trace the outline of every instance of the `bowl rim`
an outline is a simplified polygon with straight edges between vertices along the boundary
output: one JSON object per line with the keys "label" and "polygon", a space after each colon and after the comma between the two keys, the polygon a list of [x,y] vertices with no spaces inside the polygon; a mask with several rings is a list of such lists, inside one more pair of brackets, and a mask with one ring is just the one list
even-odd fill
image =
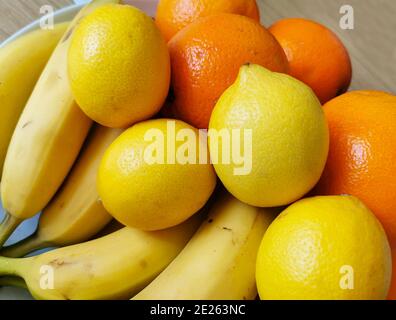
{"label": "bowl rim", "polygon": [[[0,48],[8,44],[16,39],[21,36],[31,31],[38,29],[40,25],[40,18],[39,18],[20,29],[6,39],[0,44]],[[54,14],[54,20],[57,22],[63,22],[62,20],[62,16],[67,15],[65,14],[76,12],[84,6],[84,4],[74,4],[70,5],[55,11]]]}

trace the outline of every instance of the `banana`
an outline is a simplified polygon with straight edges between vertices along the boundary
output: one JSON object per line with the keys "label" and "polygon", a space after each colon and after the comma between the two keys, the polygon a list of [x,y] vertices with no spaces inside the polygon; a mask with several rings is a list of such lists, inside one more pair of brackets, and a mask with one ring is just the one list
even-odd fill
{"label": "banana", "polygon": [[138,292],[154,279],[180,252],[196,230],[202,220],[202,213],[195,215],[181,225],[165,230],[150,232],[126,227],[107,236],[84,243],[58,249],[34,257],[22,258],[12,258],[0,257],[0,275],[11,276],[18,276],[23,278],[32,296],[37,299],[60,300],[66,299],[75,300],[128,299]]}
{"label": "banana", "polygon": [[73,30],[81,19],[98,7],[107,3],[117,3],[117,0],[96,0],[84,7],[73,21],[55,49],[36,85],[18,122],[10,143],[4,165],[1,187],[1,194],[6,216],[0,227],[0,247],[22,220],[31,217],[43,209],[48,203],[62,183],[76,158],[92,124],[92,120],[87,117],[74,102],[67,75],[67,56]]}
{"label": "banana", "polygon": [[0,142],[0,180],[7,149],[13,132],[22,111],[37,81],[49,58],[60,38],[66,30],[68,23],[57,24],[52,30],[40,30],[33,31],[0,48]]}
{"label": "banana", "polygon": [[207,219],[176,259],[152,282],[142,291],[132,299],[137,300],[196,300],[229,299],[236,300],[255,299],[257,295],[255,276],[255,265],[257,252],[262,238],[268,226],[275,216],[273,209],[261,209],[252,207],[242,203],[231,196],[227,195],[214,205]]}
{"label": "banana", "polygon": [[11,246],[3,248],[0,254],[9,257],[21,257],[31,252],[42,248],[64,246],[86,241],[90,239],[101,230],[110,222],[112,218],[103,207],[96,190],[96,177],[100,162],[103,155],[110,144],[122,133],[122,129],[116,129],[106,128],[98,125],[93,128],[79,157],[73,167],[71,172],[58,192],[41,214],[37,231],[32,235],[26,239]]}

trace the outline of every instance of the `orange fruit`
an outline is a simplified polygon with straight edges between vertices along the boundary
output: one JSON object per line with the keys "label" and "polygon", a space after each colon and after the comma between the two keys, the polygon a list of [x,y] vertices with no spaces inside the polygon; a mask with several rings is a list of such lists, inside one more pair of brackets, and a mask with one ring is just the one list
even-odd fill
{"label": "orange fruit", "polygon": [[342,95],[326,103],[323,108],[329,125],[330,141],[329,156],[322,176],[313,193],[323,195],[350,194],[358,197],[371,209],[383,225],[391,244],[396,246],[396,96],[378,91],[354,91]]}
{"label": "orange fruit", "polygon": [[289,74],[310,86],[315,92],[322,104],[339,95],[347,91],[351,81],[352,69],[350,58],[347,50],[337,36],[330,30],[324,26],[316,22],[299,18],[282,19],[273,25],[268,29],[276,38],[283,48],[288,58],[290,66]]}
{"label": "orange fruit", "polygon": [[160,0],[157,8],[156,21],[158,27],[168,42],[178,31],[179,31],[199,18],[208,16],[219,13],[232,13],[246,16],[254,19],[258,21],[260,20],[260,15],[258,7],[255,0],[175,0]]}
{"label": "orange fruit", "polygon": [[396,248],[395,246],[392,250],[392,278],[390,287],[388,295],[388,300],[396,300]]}
{"label": "orange fruit", "polygon": [[276,39],[262,26],[252,19],[243,16],[223,13],[200,19],[180,31],[168,44],[171,58],[172,76],[172,91],[173,97],[172,110],[175,116],[199,128],[207,128],[211,113],[217,101],[222,94],[236,79],[240,68],[243,64],[250,63],[261,65],[273,71],[286,73],[288,68],[287,58]]}

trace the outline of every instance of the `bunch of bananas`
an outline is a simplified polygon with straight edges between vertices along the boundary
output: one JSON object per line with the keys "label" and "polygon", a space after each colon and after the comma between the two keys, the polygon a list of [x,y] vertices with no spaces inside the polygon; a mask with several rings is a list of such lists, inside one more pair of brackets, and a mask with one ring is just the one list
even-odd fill
{"label": "bunch of bananas", "polygon": [[[255,256],[264,233],[274,217],[274,210],[254,208],[239,201],[227,194],[221,196],[211,208],[209,204],[187,221],[173,228],[151,232],[143,231],[114,224],[102,231],[112,220],[102,205],[96,190],[96,176],[100,161],[107,147],[122,133],[122,129],[113,129],[95,125],[76,105],[68,82],[66,61],[71,35],[79,21],[97,7],[107,3],[116,3],[116,0],[97,0],[86,6],[71,23],[58,24],[53,30],[36,30],[0,49],[0,169],[4,167],[1,178],[1,195],[6,215],[0,227],[0,247],[20,223],[41,211],[38,229],[33,235],[14,245],[2,248],[0,260],[0,283],[26,287],[36,299],[127,299],[132,297],[140,299],[254,299],[257,295],[255,278]],[[49,290],[43,280],[43,270],[46,266],[52,268],[54,282]],[[53,247],[63,247],[33,257],[19,258],[38,249]]]}

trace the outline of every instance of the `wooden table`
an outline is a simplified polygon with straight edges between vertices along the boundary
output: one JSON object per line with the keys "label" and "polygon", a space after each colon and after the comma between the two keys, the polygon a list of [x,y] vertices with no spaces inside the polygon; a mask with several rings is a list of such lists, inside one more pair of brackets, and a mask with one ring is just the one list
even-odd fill
{"label": "wooden table", "polygon": [[[376,89],[396,93],[396,0],[264,0],[257,0],[260,5],[263,24],[268,26],[278,19],[288,17],[306,17],[323,23],[337,33],[349,50],[353,62],[354,74],[351,89]],[[39,7],[48,3],[57,9],[71,4],[73,0],[0,0],[0,42],[23,26],[40,17]],[[354,8],[355,28],[352,30],[342,30],[339,25],[341,16],[339,8],[346,3]]]}

